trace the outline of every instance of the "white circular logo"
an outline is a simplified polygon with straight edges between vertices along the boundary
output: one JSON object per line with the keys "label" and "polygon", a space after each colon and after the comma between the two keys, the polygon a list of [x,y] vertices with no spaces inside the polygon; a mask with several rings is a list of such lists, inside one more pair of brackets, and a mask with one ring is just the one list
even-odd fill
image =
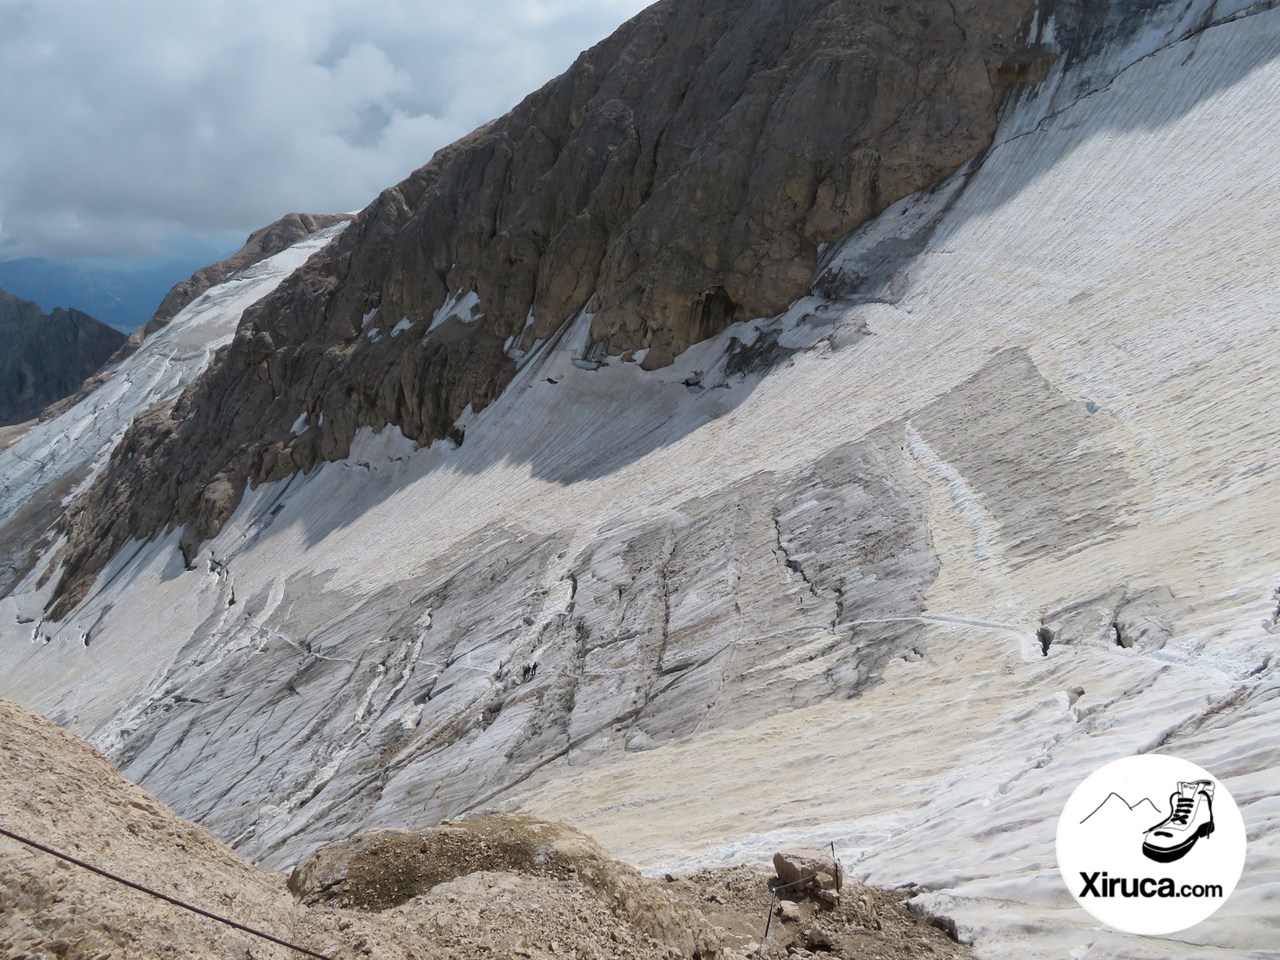
{"label": "white circular logo", "polygon": [[1081,906],[1101,922],[1127,933],[1161,936],[1185,929],[1212,915],[1233,892],[1243,869],[1246,840],[1244,822],[1228,790],[1206,771],[1189,762],[1169,756],[1147,754],[1116,760],[1092,774],[1074,790],[1059,820],[1056,845],[1058,863],[1064,881]]}

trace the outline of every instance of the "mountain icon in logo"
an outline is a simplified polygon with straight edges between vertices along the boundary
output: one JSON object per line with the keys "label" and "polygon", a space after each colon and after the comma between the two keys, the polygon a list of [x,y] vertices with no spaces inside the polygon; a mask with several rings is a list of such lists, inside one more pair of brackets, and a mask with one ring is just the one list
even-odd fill
{"label": "mountain icon in logo", "polygon": [[1161,816],[1161,812],[1152,800],[1145,797],[1131,804],[1118,793],[1111,792],[1096,808],[1079,823],[1103,824],[1125,829],[1133,822],[1140,822],[1144,825],[1137,832],[1145,832],[1148,825]]}
{"label": "mountain icon in logo", "polygon": [[1170,797],[1167,815],[1147,796],[1131,804],[1124,796],[1113,791],[1079,823],[1092,829],[1099,828],[1118,838],[1128,832],[1143,835],[1142,854],[1149,859],[1164,863],[1176,861],[1189,853],[1198,840],[1211,836],[1214,832],[1213,803],[1214,784],[1206,779],[1180,783]]}

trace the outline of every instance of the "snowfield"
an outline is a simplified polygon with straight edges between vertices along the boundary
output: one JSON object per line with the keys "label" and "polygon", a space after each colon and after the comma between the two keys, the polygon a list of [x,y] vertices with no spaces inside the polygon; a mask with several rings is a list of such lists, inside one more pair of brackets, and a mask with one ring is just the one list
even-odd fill
{"label": "snowfield", "polygon": [[[320,843],[376,825],[419,825],[494,806],[568,820],[597,837],[613,854],[656,872],[770,856],[781,843],[834,841],[849,870],[884,886],[915,884],[921,906],[952,916],[983,957],[1266,957],[1280,944],[1280,626],[1276,423],[1280,421],[1280,126],[1280,11],[1267,4],[1194,2],[1164,7],[1130,38],[1087,62],[1061,58],[1049,78],[1007,110],[995,146],[942,186],[900,202],[829,253],[822,290],[780,317],[739,324],[652,374],[615,358],[588,370],[586,315],[530,355],[501,399],[465,421],[465,442],[417,449],[394,430],[362,436],[349,459],[256,490],[187,572],[172,535],[122,551],[67,622],[41,623],[53,550],[0,605],[1,691],[88,735],[142,786],[268,866],[293,864]],[[1129,936],[1097,927],[1060,882],[1053,847],[1058,813],[1076,785],[1104,762],[1145,750],[1174,753],[1215,773],[1239,802],[1250,844],[1237,892],[1212,919],[1167,939]],[[177,390],[232,332],[240,311],[303,257],[305,244],[200,299],[87,400],[0,454],[5,511],[16,510],[66,464],[100,463],[129,417]],[[425,323],[396,328],[407,349],[430,333]],[[450,308],[471,316],[485,308],[466,299]]]}
{"label": "snowfield", "polygon": [[172,322],[146,339],[136,353],[105,372],[105,382],[82,401],[56,418],[36,424],[6,449],[0,450],[0,526],[12,519],[19,509],[59,480],[87,466],[90,470],[83,486],[104,466],[111,450],[136,415],[157,404],[172,400],[207,367],[216,351],[230,342],[242,311],[265,296],[343,229],[345,223],[322,231],[288,249],[245,270],[191,302]]}

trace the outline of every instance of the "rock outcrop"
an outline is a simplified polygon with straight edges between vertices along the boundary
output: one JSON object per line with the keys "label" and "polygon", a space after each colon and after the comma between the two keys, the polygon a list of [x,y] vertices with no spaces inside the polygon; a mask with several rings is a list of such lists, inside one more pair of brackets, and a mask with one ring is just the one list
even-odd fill
{"label": "rock outcrop", "polygon": [[125,341],[124,335],[87,314],[75,309],[56,308],[47,316],[36,303],[15,297],[0,289],[0,338],[6,346],[0,360],[0,426],[15,424],[31,419],[47,406],[73,393],[85,379],[98,370]]}
{"label": "rock outcrop", "polygon": [[[55,615],[66,614],[120,543],[181,523],[186,557],[221,528],[249,484],[267,482],[345,455],[358,428],[395,425],[421,444],[446,436],[464,409],[480,410],[504,389],[522,357],[583,311],[590,315],[595,353],[633,353],[650,370],[738,319],[775,314],[806,289],[822,248],[902,197],[941,180],[990,143],[1004,91],[1035,73],[1018,37],[1031,6],[1023,0],[974,0],[943,5],[920,0],[887,6],[856,0],[701,0],[695,3],[664,1],[639,15],[507,115],[446,149],[367,208],[336,244],[247,314],[229,351],[174,407],[137,424],[116,450],[110,469],[75,511]],[[290,428],[304,412],[316,426],[296,436]]]}
{"label": "rock outcrop", "polygon": [[807,893],[838,892],[843,883],[843,869],[833,855],[814,850],[780,851],[774,855],[773,862],[779,886],[787,888],[786,896],[795,899]]}

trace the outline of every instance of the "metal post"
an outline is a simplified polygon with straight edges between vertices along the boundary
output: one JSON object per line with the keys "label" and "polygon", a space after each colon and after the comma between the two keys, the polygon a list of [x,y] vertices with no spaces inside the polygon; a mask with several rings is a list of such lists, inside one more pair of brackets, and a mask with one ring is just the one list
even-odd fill
{"label": "metal post", "polygon": [[772,893],[766,924],[761,946],[761,957],[767,960],[769,954],[769,946],[768,939],[777,900],[777,892],[775,888]]}

